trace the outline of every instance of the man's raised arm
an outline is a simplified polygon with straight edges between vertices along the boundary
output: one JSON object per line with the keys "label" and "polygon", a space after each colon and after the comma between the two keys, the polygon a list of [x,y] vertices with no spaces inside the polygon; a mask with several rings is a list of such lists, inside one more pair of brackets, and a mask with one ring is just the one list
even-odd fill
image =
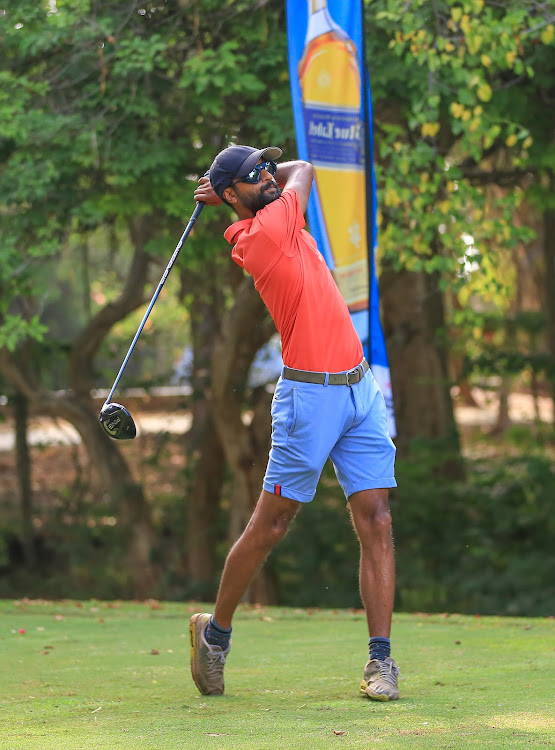
{"label": "man's raised arm", "polygon": [[289,162],[279,163],[275,177],[276,181],[281,189],[287,188],[294,190],[297,194],[303,215],[306,211],[314,176],[314,169],[312,165],[305,161],[298,160]]}

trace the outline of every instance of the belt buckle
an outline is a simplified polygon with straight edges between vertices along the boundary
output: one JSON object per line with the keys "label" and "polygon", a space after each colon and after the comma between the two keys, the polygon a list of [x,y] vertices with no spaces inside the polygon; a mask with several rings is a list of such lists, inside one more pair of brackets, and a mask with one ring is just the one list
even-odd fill
{"label": "belt buckle", "polygon": [[[354,369],[346,373],[346,375],[347,385],[350,387],[355,384],[359,382],[361,378],[360,375],[360,366],[359,366]],[[356,377],[358,374],[358,378],[351,381],[351,376]]]}

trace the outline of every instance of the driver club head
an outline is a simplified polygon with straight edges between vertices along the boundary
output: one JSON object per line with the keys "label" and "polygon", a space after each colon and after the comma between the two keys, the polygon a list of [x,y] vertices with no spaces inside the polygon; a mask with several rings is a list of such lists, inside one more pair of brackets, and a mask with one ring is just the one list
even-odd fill
{"label": "driver club head", "polygon": [[99,416],[99,420],[104,431],[112,438],[118,440],[126,440],[135,438],[137,433],[134,421],[130,413],[123,405],[114,402],[112,403],[105,403],[100,412]]}

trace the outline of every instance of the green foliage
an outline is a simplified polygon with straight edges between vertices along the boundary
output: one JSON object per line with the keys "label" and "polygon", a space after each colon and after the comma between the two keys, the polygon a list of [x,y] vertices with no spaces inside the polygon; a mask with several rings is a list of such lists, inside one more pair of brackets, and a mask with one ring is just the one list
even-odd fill
{"label": "green foliage", "polygon": [[34,316],[28,320],[20,316],[7,314],[4,318],[4,322],[0,330],[0,347],[5,347],[12,352],[16,350],[21,340],[27,338],[42,341],[47,330],[46,326],[40,323],[37,316]]}
{"label": "green foliage", "polygon": [[[540,2],[506,2],[443,0],[432,5],[424,0],[405,3],[388,0],[367,2],[367,44],[373,94],[377,152],[377,176],[380,193],[380,249],[396,268],[441,273],[454,291],[478,283],[492,296],[507,295],[513,280],[498,276],[509,249],[530,239],[530,230],[511,219],[524,196],[518,185],[524,174],[533,175],[550,170],[554,152],[550,114],[541,101],[548,71],[554,72],[550,47],[554,29],[552,15]],[[473,259],[480,272],[471,277],[465,271],[469,236],[477,252]],[[495,200],[485,186],[498,183],[509,187]],[[546,200],[550,191],[542,190]]]}
{"label": "green foliage", "polygon": [[[196,176],[204,173],[217,150],[235,139],[257,143],[276,140],[292,155],[293,126],[290,108],[288,81],[274,61],[286,58],[286,38],[269,30],[284,24],[284,8],[277,2],[261,8],[258,2],[204,3],[203,13],[177,0],[171,0],[145,9],[133,0],[95,4],[78,0],[57,3],[24,1],[3,3],[0,32],[3,55],[0,64],[0,213],[2,220],[1,265],[2,315],[18,297],[40,298],[51,279],[45,279],[45,261],[58,259],[71,232],[92,233],[106,225],[127,229],[138,216],[151,216],[154,229],[151,247],[165,255],[192,208]],[[206,225],[219,218],[216,212],[202,216]],[[256,58],[244,53],[256,45]],[[21,269],[20,254],[24,253],[28,263]],[[23,325],[17,330],[24,337],[27,329]],[[219,243],[212,241],[212,255]]]}
{"label": "green foliage", "polygon": [[248,71],[248,57],[240,51],[240,43],[236,40],[227,40],[217,50],[205,49],[199,54],[189,59],[184,67],[183,75],[178,83],[179,87],[188,90],[193,90],[204,99],[203,114],[223,118],[226,114],[226,101],[222,94],[226,93],[241,97],[260,94],[264,91],[264,85],[255,75]]}
{"label": "green foliage", "polygon": [[399,463],[397,475],[400,489],[395,492],[392,505],[395,530],[398,572],[398,606],[405,610],[478,612],[482,614],[549,614],[554,593],[555,570],[550,562],[549,548],[554,529],[550,506],[555,490],[555,477],[551,460],[532,449],[528,457],[509,458],[495,466],[490,459],[477,460],[470,467],[467,483],[454,486],[435,471],[437,453],[423,445],[408,462]]}
{"label": "green foliage", "polygon": [[527,373],[544,376],[546,380],[555,380],[555,363],[552,356],[548,353],[544,333],[547,324],[543,312],[524,311],[513,315],[502,315],[498,313],[482,313],[466,308],[453,312],[453,324],[458,330],[465,342],[464,355],[460,378],[467,379],[475,375],[484,376],[515,376]]}

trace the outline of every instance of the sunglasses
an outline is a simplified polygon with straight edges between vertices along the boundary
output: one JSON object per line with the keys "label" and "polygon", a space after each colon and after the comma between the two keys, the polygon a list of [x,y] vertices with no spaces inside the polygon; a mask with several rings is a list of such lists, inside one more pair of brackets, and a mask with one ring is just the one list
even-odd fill
{"label": "sunglasses", "polygon": [[251,184],[256,184],[260,182],[261,178],[261,171],[264,170],[273,176],[277,173],[277,164],[273,161],[266,161],[255,166],[247,176],[238,179],[231,183],[231,187],[239,182]]}

